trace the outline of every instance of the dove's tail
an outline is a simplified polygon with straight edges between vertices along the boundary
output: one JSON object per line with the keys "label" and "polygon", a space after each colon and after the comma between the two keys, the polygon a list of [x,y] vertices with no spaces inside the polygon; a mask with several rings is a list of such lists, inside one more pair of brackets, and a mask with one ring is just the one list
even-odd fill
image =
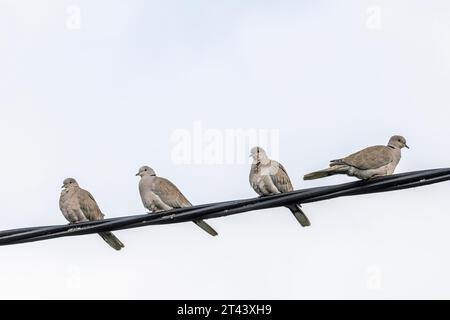
{"label": "dove's tail", "polygon": [[312,180],[334,175],[339,174],[346,174],[348,170],[348,166],[346,165],[333,165],[332,167],[322,170],[307,174],[302,178],[305,180]]}
{"label": "dove's tail", "polygon": [[99,233],[99,234],[107,244],[111,246],[114,249],[118,251],[125,247],[124,245],[113,233],[109,232],[101,232],[103,233]]}
{"label": "dove's tail", "polygon": [[312,226],[309,220],[302,210],[300,205],[299,204],[295,204],[295,205],[288,206],[288,207],[291,211],[300,224],[304,227]]}
{"label": "dove's tail", "polygon": [[212,236],[217,236],[218,234],[211,226],[204,221],[202,220],[197,220],[199,221],[194,221],[195,224],[208,233]]}

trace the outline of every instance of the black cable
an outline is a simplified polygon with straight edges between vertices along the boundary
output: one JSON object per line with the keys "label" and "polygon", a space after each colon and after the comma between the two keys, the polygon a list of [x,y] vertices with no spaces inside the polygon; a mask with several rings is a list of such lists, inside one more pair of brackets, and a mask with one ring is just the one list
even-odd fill
{"label": "black cable", "polygon": [[186,208],[181,208],[154,215],[147,214],[107,219],[101,221],[85,222],[74,225],[69,225],[34,227],[0,231],[0,245],[7,245],[39,241],[68,236],[76,236],[107,231],[121,230],[160,224],[179,223],[201,219],[209,219],[232,215],[250,211],[273,208],[296,203],[309,203],[327,200],[339,197],[394,191],[437,183],[450,180],[450,168],[426,170],[400,174],[363,181],[358,181],[337,185],[305,189],[282,194],[264,197],[208,204]]}

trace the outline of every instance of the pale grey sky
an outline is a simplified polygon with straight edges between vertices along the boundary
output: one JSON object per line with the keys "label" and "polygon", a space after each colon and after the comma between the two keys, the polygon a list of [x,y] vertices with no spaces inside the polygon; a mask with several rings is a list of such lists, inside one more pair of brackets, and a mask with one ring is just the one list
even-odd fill
{"label": "pale grey sky", "polygon": [[[372,144],[385,144],[392,134],[404,134],[412,150],[406,150],[397,172],[449,166],[450,112],[450,4],[446,1],[204,1],[46,1],[0,0],[0,145],[2,149],[0,172],[0,229],[66,223],[57,206],[61,183],[68,176],[76,177],[81,185],[92,192],[108,217],[144,213],[137,189],[136,170],[145,163],[153,167],[157,173],[174,181],[191,201],[196,204],[255,196],[248,183],[248,163],[218,164],[174,163],[174,132],[192,132],[198,121],[213,138],[238,129],[275,132],[277,153],[297,188],[352,181],[346,176],[310,182],[300,181],[304,173],[326,166],[328,161]],[[238,298],[450,298],[450,255],[446,247],[450,240],[449,183],[445,183],[420,189],[328,201],[304,206],[313,226],[303,230],[286,209],[269,210],[209,221],[221,235],[214,240],[190,224],[150,227],[116,233],[127,246],[121,253],[114,252],[96,235],[0,248],[0,298]],[[198,143],[201,151],[208,148],[212,138],[206,132]],[[222,151],[241,153],[232,145]]]}

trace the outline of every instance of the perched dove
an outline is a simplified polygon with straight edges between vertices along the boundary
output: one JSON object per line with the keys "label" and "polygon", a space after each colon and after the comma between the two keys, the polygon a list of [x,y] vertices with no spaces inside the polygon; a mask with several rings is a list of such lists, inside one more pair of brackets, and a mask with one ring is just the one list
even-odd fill
{"label": "perched dove", "polygon": [[405,147],[409,149],[405,138],[401,136],[396,135],[391,137],[387,146],[372,146],[355,153],[345,158],[331,161],[329,168],[308,174],[304,176],[304,180],[312,180],[338,174],[345,174],[349,176],[353,176],[363,180],[381,176],[392,175],[401,158],[401,149]]}
{"label": "perched dove", "polygon": [[[92,195],[87,191],[79,187],[79,186],[76,180],[72,178],[66,178],[63,183],[63,190],[60,197],[60,203],[59,201],[60,209],[64,216],[69,222],[74,224],[76,223],[90,221],[103,220],[104,216]],[[125,245],[111,232],[101,232],[99,234],[107,244],[116,250],[121,250]]]}
{"label": "perched dove", "polygon": [[[136,175],[141,177],[139,184],[139,191],[144,207],[151,211],[152,213],[185,207],[191,207],[192,205],[187,199],[173,183],[166,179],[161,177],[157,177],[154,170],[147,166],[142,166]],[[212,236],[218,236],[217,232],[203,220],[194,221],[194,223]]]}
{"label": "perched dove", "polygon": [[[262,148],[258,147],[254,147],[251,151],[250,157],[254,158],[251,168],[249,180],[252,187],[260,196],[264,196],[290,192],[294,190],[292,184],[285,168],[279,163],[270,159]],[[287,206],[294,215],[300,224],[304,227],[310,226],[310,222],[302,210],[300,204],[295,204]]]}

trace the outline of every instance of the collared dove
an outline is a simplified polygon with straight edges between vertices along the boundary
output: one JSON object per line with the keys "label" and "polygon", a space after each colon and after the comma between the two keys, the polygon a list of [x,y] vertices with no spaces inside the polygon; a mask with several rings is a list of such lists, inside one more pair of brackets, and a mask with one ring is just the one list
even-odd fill
{"label": "collared dove", "polygon": [[[250,157],[254,158],[250,173],[249,180],[252,187],[260,196],[264,196],[290,192],[294,190],[292,184],[285,168],[279,163],[270,159],[262,148],[258,147],[254,147],[251,151]],[[311,226],[310,222],[302,210],[300,204],[295,204],[287,206],[291,211],[301,225],[304,227]]]}
{"label": "collared dove", "polygon": [[331,161],[329,168],[308,174],[304,176],[304,180],[312,180],[338,174],[345,174],[349,176],[353,176],[363,180],[381,176],[392,175],[401,158],[401,149],[405,147],[409,149],[405,138],[396,134],[390,138],[387,146],[381,146],[381,145],[369,147],[353,154],[345,158]]}
{"label": "collared dove", "polygon": [[[144,207],[151,211],[153,213],[175,209],[176,208],[191,207],[192,205],[176,186],[170,181],[161,177],[157,177],[154,170],[147,166],[142,166],[136,175],[141,177],[139,184],[139,191]],[[218,236],[217,232],[203,220],[194,221],[194,223],[212,236]]]}
{"label": "collared dove", "polygon": [[[79,187],[79,186],[76,180],[72,178],[66,178],[63,183],[63,190],[60,197],[59,206],[64,216],[71,224],[75,224],[81,222],[103,220],[104,216],[92,195],[87,191]],[[99,234],[107,244],[116,250],[121,250],[125,245],[111,232],[101,232]]]}

